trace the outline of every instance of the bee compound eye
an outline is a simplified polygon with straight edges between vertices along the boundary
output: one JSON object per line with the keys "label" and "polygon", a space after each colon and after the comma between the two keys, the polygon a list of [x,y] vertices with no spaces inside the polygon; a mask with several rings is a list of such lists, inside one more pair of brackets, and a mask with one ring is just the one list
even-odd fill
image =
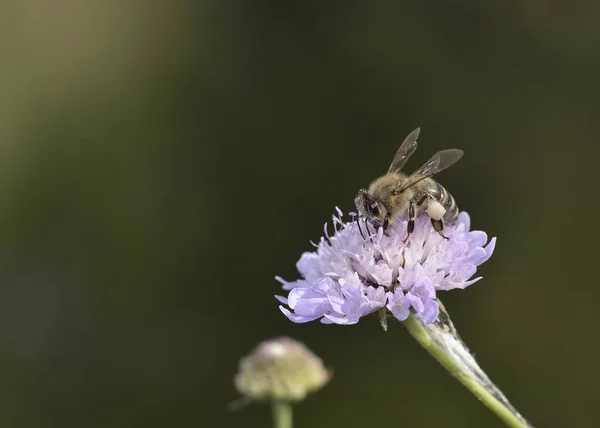
{"label": "bee compound eye", "polygon": [[368,206],[369,212],[370,212],[372,216],[379,216],[380,213],[379,208],[377,203],[370,203]]}

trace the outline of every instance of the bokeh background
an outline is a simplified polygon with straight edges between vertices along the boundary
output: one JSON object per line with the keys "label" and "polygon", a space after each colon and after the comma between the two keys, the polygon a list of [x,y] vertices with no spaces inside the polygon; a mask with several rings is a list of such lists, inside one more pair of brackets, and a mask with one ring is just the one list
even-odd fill
{"label": "bokeh background", "polygon": [[317,238],[336,205],[350,211],[356,190],[384,171],[400,142],[417,125],[422,128],[420,149],[408,165],[413,169],[440,148],[464,148],[465,158],[438,178],[472,216],[473,226],[499,238],[495,256],[481,269],[484,279],[474,287],[443,296],[460,333],[488,373],[529,421],[540,427],[596,427],[600,418],[598,232],[600,133],[600,3],[589,1],[529,0],[498,2],[460,1],[369,2],[353,1],[145,1],[3,0],[0,4],[0,423],[8,427],[245,427],[270,425],[269,408],[255,405],[231,414],[226,405],[238,397],[231,382],[239,359],[261,340],[285,333],[305,342],[336,371],[332,384],[297,407],[296,426],[501,427],[501,423],[416,345],[399,323],[384,334],[373,317],[351,327],[291,324],[277,309],[275,274],[294,280],[296,260]]}

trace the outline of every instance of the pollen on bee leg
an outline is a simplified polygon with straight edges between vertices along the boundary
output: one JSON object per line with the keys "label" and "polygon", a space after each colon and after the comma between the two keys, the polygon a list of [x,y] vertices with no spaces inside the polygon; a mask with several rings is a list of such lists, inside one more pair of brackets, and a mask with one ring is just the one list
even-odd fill
{"label": "pollen on bee leg", "polygon": [[430,200],[427,205],[427,207],[426,211],[428,215],[431,219],[437,220],[441,220],[446,212],[446,210],[441,203],[435,200]]}

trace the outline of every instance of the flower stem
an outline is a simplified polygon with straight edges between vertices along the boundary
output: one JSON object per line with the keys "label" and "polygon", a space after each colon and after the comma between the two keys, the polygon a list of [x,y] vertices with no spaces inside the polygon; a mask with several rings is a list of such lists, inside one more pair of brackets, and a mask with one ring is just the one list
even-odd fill
{"label": "flower stem", "polygon": [[281,401],[274,401],[272,404],[272,408],[273,424],[274,428],[292,428],[292,406],[289,402]]}
{"label": "flower stem", "polygon": [[477,364],[474,358],[458,335],[449,317],[442,304],[438,302],[440,306],[440,316],[434,324],[424,325],[420,317],[412,313],[403,323],[410,333],[432,356],[508,426],[515,428],[532,427],[508,401],[501,391],[494,385],[483,371]]}

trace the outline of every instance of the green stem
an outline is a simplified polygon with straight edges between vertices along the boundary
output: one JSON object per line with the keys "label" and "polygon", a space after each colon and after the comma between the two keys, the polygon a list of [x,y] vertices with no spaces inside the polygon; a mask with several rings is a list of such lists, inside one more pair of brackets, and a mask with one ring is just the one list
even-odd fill
{"label": "green stem", "polygon": [[508,401],[499,389],[492,383],[484,372],[479,367],[471,354],[459,337],[444,308],[440,302],[440,316],[437,322],[427,326],[422,321],[417,315],[412,314],[403,323],[413,337],[447,370],[456,378],[485,405],[510,427],[517,428],[532,427],[517,411]]}
{"label": "green stem", "polygon": [[279,401],[274,401],[272,404],[272,411],[274,428],[292,428],[292,406],[289,402]]}

